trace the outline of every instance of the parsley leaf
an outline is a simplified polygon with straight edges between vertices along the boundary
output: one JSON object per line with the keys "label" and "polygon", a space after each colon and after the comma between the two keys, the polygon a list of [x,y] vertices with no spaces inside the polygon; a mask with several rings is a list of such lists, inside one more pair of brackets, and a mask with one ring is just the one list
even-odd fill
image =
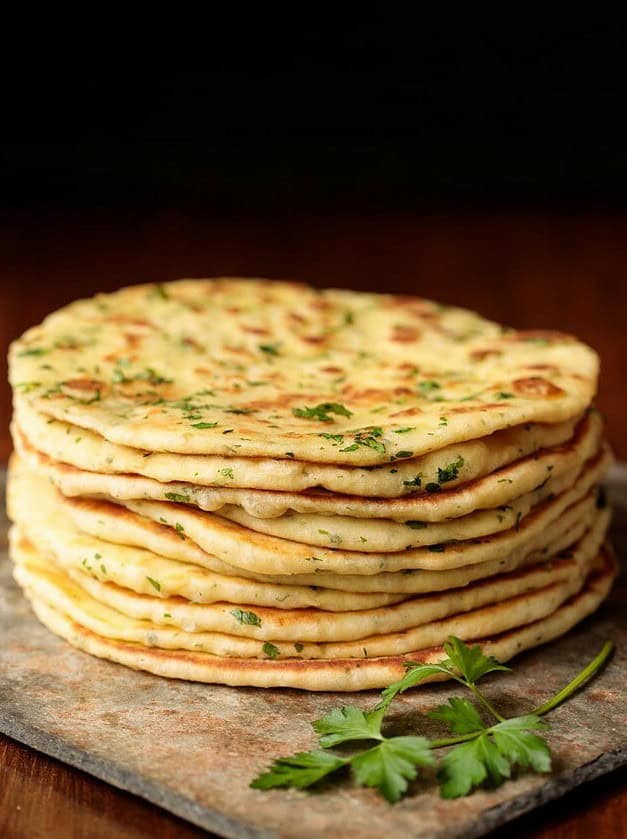
{"label": "parsley leaf", "polygon": [[320,750],[313,750],[309,752],[302,752],[289,757],[279,759],[274,762],[268,771],[255,778],[250,785],[253,789],[266,790],[278,787],[292,787],[300,789],[306,788],[318,782],[331,773],[346,765],[347,761],[332,753]]}
{"label": "parsley leaf", "polygon": [[531,733],[531,730],[545,729],[549,726],[537,715],[531,714],[508,719],[492,727],[491,732],[495,742],[502,754],[506,755],[510,762],[524,769],[531,767],[537,772],[548,772],[551,768],[551,761],[549,748],[543,739]]}
{"label": "parsley leaf", "polygon": [[324,747],[331,747],[351,740],[382,739],[381,730],[381,724],[384,713],[383,709],[367,712],[353,706],[345,706],[341,708],[333,709],[330,713],[312,724],[314,730],[319,736],[320,745]]}
{"label": "parsley leaf", "polygon": [[450,671],[442,664],[419,664],[411,662],[407,662],[408,670],[405,676],[401,679],[393,683],[383,690],[381,696],[381,700],[377,707],[378,709],[387,708],[396,695],[404,692],[408,689],[415,686],[426,679],[432,676],[443,674],[450,676]]}
{"label": "parsley leaf", "polygon": [[443,664],[448,668],[457,670],[469,684],[475,684],[482,676],[494,671],[508,671],[512,669],[497,661],[493,656],[484,656],[479,645],[470,647],[458,638],[451,636],[443,646],[449,658]]}
{"label": "parsley leaf", "polygon": [[388,802],[395,803],[403,796],[407,789],[409,782],[417,777],[417,766],[431,766],[435,761],[428,742],[425,737],[411,736],[402,736],[388,739],[374,747],[353,757],[351,763],[356,780],[361,784],[368,787],[376,787]]}
{"label": "parsley leaf", "polygon": [[444,756],[439,774],[441,796],[445,798],[454,798],[466,795],[475,787],[485,782],[494,787],[501,785],[511,774],[514,765],[526,770],[530,767],[539,772],[550,772],[551,764],[549,748],[543,739],[531,733],[530,729],[545,728],[546,724],[536,715],[528,715],[506,720],[486,730],[475,739],[457,746]]}
{"label": "parsley leaf", "polygon": [[511,669],[501,664],[494,658],[483,655],[480,646],[469,647],[460,639],[451,635],[443,647],[448,657],[440,662],[429,664],[416,663],[410,661],[406,662],[407,672],[403,678],[387,687],[381,694],[382,699],[377,708],[387,707],[397,694],[402,693],[430,677],[440,674],[455,678],[459,681],[459,674],[470,684],[474,684],[478,679],[490,672],[500,670],[505,672]]}
{"label": "parsley leaf", "polygon": [[456,697],[450,697],[448,704],[439,705],[434,711],[427,712],[427,716],[447,723],[452,732],[459,734],[463,734],[483,730],[484,726],[483,722],[475,706],[468,700]]}

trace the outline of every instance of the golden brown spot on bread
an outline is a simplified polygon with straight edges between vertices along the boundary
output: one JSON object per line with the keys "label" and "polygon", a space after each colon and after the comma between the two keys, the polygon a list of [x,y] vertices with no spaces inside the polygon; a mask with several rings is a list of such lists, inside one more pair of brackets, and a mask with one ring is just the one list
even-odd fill
{"label": "golden brown spot on bread", "polygon": [[470,359],[474,361],[482,361],[489,357],[498,357],[502,355],[502,351],[495,349],[484,349],[482,350],[476,350],[470,353]]}
{"label": "golden brown spot on bread", "polygon": [[321,311],[327,311],[332,308],[332,304],[327,300],[319,298],[312,300],[309,304],[310,308]]}
{"label": "golden brown spot on bread", "polygon": [[142,337],[139,335],[131,333],[124,333],[124,337],[127,344],[130,348],[134,348],[138,346],[142,341]]}
{"label": "golden brown spot on bread", "polygon": [[394,325],[390,340],[394,342],[404,343],[408,343],[417,341],[420,335],[419,330],[415,327],[407,325]]}
{"label": "golden brown spot on bread", "polygon": [[293,321],[297,323],[304,324],[308,323],[307,319],[298,313],[290,311],[288,314],[288,318]]}
{"label": "golden brown spot on bread", "polygon": [[539,376],[534,376],[515,380],[512,384],[514,391],[520,395],[532,398],[555,398],[565,394],[564,390],[555,385],[551,382]]}
{"label": "golden brown spot on bread", "polygon": [[518,330],[506,336],[505,340],[514,341],[512,342],[533,340],[548,341],[557,341],[562,342],[575,340],[570,334],[554,330],[548,330],[537,329],[533,330]]}
{"label": "golden brown spot on bread", "polygon": [[350,385],[342,391],[344,395],[350,395],[351,398],[357,400],[383,400],[387,399],[391,396],[400,396],[411,395],[415,392],[413,390],[405,387],[397,387],[392,389],[374,388],[370,388],[359,390],[355,389]]}
{"label": "golden brown spot on bread", "polygon": [[262,327],[246,326],[241,326],[242,331],[251,334],[265,336],[269,335],[270,333],[268,329]]}
{"label": "golden brown spot on bread", "polygon": [[413,416],[423,413],[422,409],[418,407],[410,408],[389,414],[391,418]]}
{"label": "golden brown spot on bread", "polygon": [[61,390],[65,395],[80,399],[96,398],[106,387],[105,383],[99,380],[93,379],[82,378],[69,380],[61,383]]}
{"label": "golden brown spot on bread", "polygon": [[130,326],[139,327],[143,330],[151,330],[155,328],[154,324],[145,319],[140,319],[120,314],[110,315],[105,319],[111,322]]}
{"label": "golden brown spot on bread", "polygon": [[204,348],[199,342],[192,338],[188,337],[184,337],[182,340],[183,345],[197,350],[198,351],[202,351]]}

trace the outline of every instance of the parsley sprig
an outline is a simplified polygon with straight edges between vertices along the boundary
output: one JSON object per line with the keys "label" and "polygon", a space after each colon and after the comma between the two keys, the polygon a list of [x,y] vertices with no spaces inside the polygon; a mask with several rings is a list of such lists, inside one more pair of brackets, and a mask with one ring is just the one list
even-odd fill
{"label": "parsley sprig", "polygon": [[[251,787],[262,790],[283,787],[305,789],[327,778],[348,770],[358,785],[376,788],[389,803],[397,802],[406,794],[410,782],[416,779],[420,768],[437,766],[437,777],[442,798],[454,798],[467,795],[480,785],[498,786],[511,776],[515,768],[545,773],[551,770],[551,754],[547,742],[535,732],[547,729],[548,725],[541,717],[569,698],[598,672],[612,652],[613,644],[608,641],[597,656],[564,688],[530,713],[510,718],[503,717],[476,685],[488,673],[511,670],[494,658],[483,654],[479,646],[469,646],[452,635],[444,645],[447,658],[433,665],[408,662],[405,676],[384,690],[376,708],[367,712],[351,705],[334,709],[311,725],[318,736],[320,748],[276,760],[269,769],[253,780]],[[452,736],[432,740],[416,735],[387,737],[381,729],[393,698],[428,678],[444,674],[469,690],[479,704],[475,704],[466,698],[454,697],[425,715],[444,724]],[[374,744],[348,755],[328,751],[333,747],[357,742]],[[438,764],[435,753],[438,749],[452,746]],[[481,710],[492,719],[488,724],[483,720]]]}

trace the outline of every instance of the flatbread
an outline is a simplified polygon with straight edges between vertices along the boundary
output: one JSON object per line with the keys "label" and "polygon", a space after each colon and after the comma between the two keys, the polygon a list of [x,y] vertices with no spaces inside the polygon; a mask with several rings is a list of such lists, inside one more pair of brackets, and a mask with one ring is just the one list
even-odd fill
{"label": "flatbread", "polygon": [[[548,559],[576,542],[593,523],[598,514],[596,493],[592,492],[571,506],[544,528],[540,534],[505,557],[447,570],[404,570],[401,574],[384,572],[371,575],[349,575],[320,571],[307,574],[258,574],[251,570],[233,566],[204,551],[189,538],[181,538],[180,531],[147,518],[114,504],[93,501],[65,504],[63,498],[57,498],[55,503],[63,505],[63,511],[83,534],[90,534],[105,542],[146,549],[160,556],[196,565],[229,577],[242,577],[283,586],[303,585],[355,592],[384,592],[392,594],[412,594],[456,588],[474,580],[511,570],[540,559]],[[59,512],[55,506],[55,518]]]}
{"label": "flatbread", "polygon": [[[139,595],[109,582],[104,583],[88,573],[58,562],[57,557],[44,557],[16,528],[11,537],[11,555],[27,569],[16,577],[21,584],[35,589],[41,597],[98,633],[125,640],[174,649],[199,649],[219,655],[261,657],[263,641],[276,642],[281,657],[333,658],[387,655],[443,643],[450,633],[464,637],[482,623],[486,607],[490,607],[491,631],[501,631],[553,611],[559,604],[579,590],[603,542],[607,525],[606,517],[563,557],[448,592],[414,598],[390,607],[333,614],[316,609],[289,610],[264,607],[245,612],[228,603],[191,604],[178,597],[161,598],[150,595]],[[87,622],[96,613],[97,624]],[[247,644],[239,639],[255,640],[256,644]],[[116,634],[123,626],[127,634]],[[148,633],[156,640],[147,642]]]}
{"label": "flatbread", "polygon": [[[315,607],[331,611],[343,611],[377,607],[398,602],[404,598],[402,594],[382,593],[360,593],[298,585],[285,585],[214,573],[202,567],[170,560],[143,548],[111,543],[79,531],[58,502],[59,496],[40,478],[20,470],[13,461],[7,484],[8,513],[27,537],[42,553],[54,556],[58,564],[68,569],[82,570],[137,592],[165,598],[173,593],[194,602],[210,603],[226,601],[238,604],[274,606],[285,609]],[[36,496],[37,505],[31,504]]]}
{"label": "flatbread", "polygon": [[[9,514],[44,552],[57,552],[69,566],[88,564],[92,572],[105,580],[117,568],[121,581],[139,592],[155,588],[148,578],[162,582],[159,574],[174,575],[174,584],[180,577],[180,563],[187,563],[215,573],[211,575],[190,574],[203,593],[214,600],[226,593],[233,599],[292,607],[324,605],[327,610],[354,604],[354,608],[374,607],[400,598],[349,599],[337,597],[337,591],[407,595],[456,588],[478,579],[518,568],[527,563],[548,558],[575,543],[593,523],[598,512],[594,492],[571,505],[527,544],[523,543],[508,556],[451,570],[411,571],[370,575],[340,575],[322,571],[299,575],[264,575],[233,566],[204,551],[180,530],[151,520],[115,504],[84,499],[64,499],[44,479],[13,458],[10,465],[7,493]],[[273,584],[269,587],[246,587],[246,579]],[[176,564],[154,564],[156,560],[166,558],[176,560]],[[107,556],[106,564],[94,561]],[[318,592],[322,588],[330,589],[330,593]],[[37,506],[29,503],[37,496]],[[133,570],[134,561],[141,564]]]}
{"label": "flatbread", "polygon": [[[573,487],[555,498],[539,505],[516,526],[504,532],[478,539],[387,553],[372,553],[315,547],[255,532],[213,514],[190,509],[187,505],[145,501],[126,501],[127,508],[154,521],[175,527],[177,523],[185,535],[207,552],[234,566],[247,568],[257,573],[280,574],[302,574],[328,571],[337,574],[365,575],[414,569],[443,570],[506,557],[517,549],[525,550],[531,540],[542,541],[545,528],[568,508],[586,495],[601,479],[611,460],[609,453],[603,452],[587,465]],[[67,499],[67,503],[78,511],[90,506],[88,500]]]}
{"label": "flatbread", "polygon": [[[34,411],[18,393],[14,398],[15,411],[12,431],[17,446],[21,437],[33,447],[57,461],[83,469],[111,475],[141,475],[164,483],[185,482],[190,485],[184,492],[202,494],[205,487],[248,488],[297,492],[316,487],[349,495],[395,497],[406,495],[418,498],[424,495],[427,485],[441,481],[444,469],[446,480],[443,485],[450,488],[490,473],[520,458],[531,455],[544,448],[566,443],[573,436],[576,420],[550,425],[531,423],[494,433],[484,438],[458,443],[419,457],[397,459],[388,465],[360,468],[263,457],[241,457],[235,451],[223,456],[173,454],[147,451],[111,443],[95,433],[68,422],[47,417]],[[168,492],[182,494],[177,487],[171,485]]]}
{"label": "flatbread", "polygon": [[[288,687],[314,691],[351,691],[382,688],[403,676],[405,661],[435,662],[447,656],[441,647],[413,651],[407,655],[375,658],[324,660],[271,660],[224,658],[200,652],[165,650],[104,638],[83,626],[35,595],[30,595],[31,602],[38,619],[52,631],[85,652],[136,669],[171,678],[235,686]],[[520,627],[495,635],[488,634],[476,639],[484,653],[504,662],[520,652],[545,643],[564,634],[585,617],[595,611],[606,596],[616,575],[616,564],[608,551],[604,550],[581,591],[565,602],[551,614]]]}
{"label": "flatbread", "polygon": [[226,505],[220,509],[218,515],[257,532],[313,546],[374,553],[396,552],[454,541],[473,540],[508,530],[519,525],[538,504],[565,491],[577,481],[583,463],[554,479],[550,473],[533,491],[494,509],[476,511],[462,517],[436,522],[409,521],[399,522],[387,519],[357,519],[346,516],[290,513],[270,519],[254,517],[238,506]]}
{"label": "flatbread", "polygon": [[386,465],[403,450],[417,456],[527,422],[557,423],[575,418],[589,406],[596,391],[598,355],[576,339],[553,332],[529,333],[507,330],[468,311],[413,298],[333,290],[318,291],[299,284],[258,280],[185,280],[160,286],[135,286],[67,305],[13,343],[10,353],[10,381],[19,398],[41,413],[94,431],[111,442],[153,451],[247,457],[269,457],[354,466]]}
{"label": "flatbread", "polygon": [[[270,519],[253,516],[237,505],[222,505],[217,514],[258,532],[311,545],[369,552],[390,552],[455,540],[473,539],[507,530],[516,525],[539,503],[561,492],[576,482],[583,460],[567,471],[560,470],[556,473],[550,462],[543,466],[543,480],[528,493],[492,510],[480,510],[455,519],[432,522],[413,520],[402,522],[386,519],[356,519],[349,516],[287,513]],[[51,461],[28,447],[19,447],[20,455],[35,470],[42,468],[58,487],[59,483],[55,478],[57,470]],[[581,453],[588,453],[587,446]]]}
{"label": "flatbread", "polygon": [[[227,505],[239,506],[250,515],[260,518],[273,518],[289,512],[309,513],[402,521],[413,520],[433,522],[463,516],[475,510],[494,508],[508,504],[515,498],[532,491],[549,479],[553,480],[592,457],[601,444],[603,425],[599,412],[591,411],[579,423],[573,437],[558,445],[536,451],[473,481],[436,492],[422,492],[399,498],[371,498],[337,494],[318,489],[300,492],[217,487],[211,488],[179,481],[165,483],[138,475],[94,472],[53,459],[33,446],[15,425],[14,436],[16,451],[34,469],[44,471],[64,495],[108,498],[121,501],[137,499],[165,501],[177,496],[206,511],[215,512]],[[50,445],[49,428],[40,428],[39,446],[59,453],[59,442],[72,449],[66,438],[71,435],[71,427],[64,424],[70,431],[61,433],[59,440]],[[493,438],[507,432],[497,432]]]}

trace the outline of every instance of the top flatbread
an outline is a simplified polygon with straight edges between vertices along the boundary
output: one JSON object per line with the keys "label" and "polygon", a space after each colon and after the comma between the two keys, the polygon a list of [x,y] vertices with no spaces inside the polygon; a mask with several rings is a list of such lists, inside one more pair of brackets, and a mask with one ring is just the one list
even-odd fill
{"label": "top flatbread", "polygon": [[597,354],[577,340],[560,334],[509,331],[470,312],[415,298],[332,290],[318,291],[301,284],[255,280],[185,280],[160,286],[136,286],[72,304],[56,312],[13,344],[10,356],[11,382],[17,394],[40,412],[97,432],[111,442],[151,451],[245,457],[261,456],[357,466],[377,465],[405,459],[526,422],[558,423],[575,417],[587,407],[595,393],[598,367]]}

